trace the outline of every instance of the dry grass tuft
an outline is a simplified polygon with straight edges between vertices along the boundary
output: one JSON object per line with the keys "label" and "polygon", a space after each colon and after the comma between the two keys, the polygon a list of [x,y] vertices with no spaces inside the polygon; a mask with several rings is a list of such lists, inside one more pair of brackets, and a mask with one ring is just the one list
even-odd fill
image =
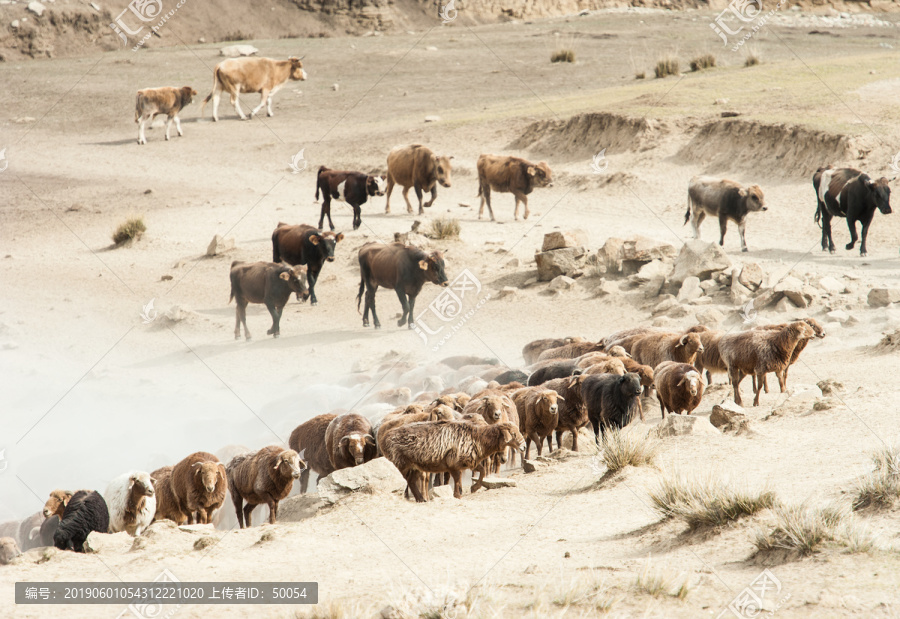
{"label": "dry grass tuft", "polygon": [[854,510],[870,507],[891,507],[900,497],[900,448],[893,446],[885,446],[873,453],[872,458],[875,468],[872,472],[862,478],[858,484],[857,495],[853,503]]}
{"label": "dry grass tuft", "polygon": [[551,62],[556,63],[561,62],[574,63],[576,58],[574,50],[569,49],[561,49],[554,51],[551,55]]}
{"label": "dry grass tuft", "polygon": [[676,474],[662,477],[658,486],[650,491],[650,498],[655,508],[664,516],[682,518],[692,529],[721,526],[772,507],[777,503],[775,493],[766,488],[758,490],[731,484],[730,482],[709,475],[705,476],[686,477]]}
{"label": "dry grass tuft", "polygon": [[677,573],[658,567],[652,567],[649,557],[643,570],[638,574],[634,584],[639,591],[645,592],[655,597],[666,595],[676,597],[681,600],[685,600],[695,587],[691,582],[690,574]]}
{"label": "dry grass tuft", "polygon": [[642,72],[637,72],[635,75],[635,79],[641,80],[646,78],[646,72]]}
{"label": "dry grass tuft", "polygon": [[452,218],[439,218],[431,221],[427,236],[433,239],[454,239],[459,238],[461,227],[458,219]]}
{"label": "dry grass tuft", "polygon": [[663,78],[669,76],[680,76],[680,64],[678,58],[673,55],[666,55],[658,60],[655,69],[655,74],[657,78]]}
{"label": "dry grass tuft", "polygon": [[131,241],[138,240],[146,229],[143,219],[142,217],[128,219],[127,221],[119,225],[113,234],[112,239],[117,247]]}
{"label": "dry grass tuft", "polygon": [[391,616],[403,619],[465,619],[484,616],[502,616],[502,609],[490,607],[482,596],[481,589],[465,585],[455,586],[448,585],[431,590],[416,592],[405,591],[398,595],[390,596],[388,604],[393,612]]}
{"label": "dry grass tuft", "polygon": [[716,66],[716,59],[714,55],[706,53],[695,58],[690,62],[691,70],[695,72],[714,67]]}
{"label": "dry grass tuft", "polygon": [[602,446],[602,458],[610,473],[614,473],[628,466],[653,466],[656,457],[661,447],[661,442],[654,437],[637,429],[628,430],[624,429],[608,429],[603,433]]}
{"label": "dry grass tuft", "polygon": [[870,552],[876,548],[876,542],[869,530],[857,522],[847,508],[835,504],[816,509],[806,504],[791,506],[778,506],[774,507],[775,523],[773,527],[759,530],[754,541],[759,552],[786,551],[803,555],[808,555],[821,550],[824,545],[829,543],[846,548],[848,552],[855,553]]}
{"label": "dry grass tuft", "polygon": [[758,65],[761,63],[761,59],[756,53],[750,52],[746,58],[744,66],[746,67],[750,67]]}

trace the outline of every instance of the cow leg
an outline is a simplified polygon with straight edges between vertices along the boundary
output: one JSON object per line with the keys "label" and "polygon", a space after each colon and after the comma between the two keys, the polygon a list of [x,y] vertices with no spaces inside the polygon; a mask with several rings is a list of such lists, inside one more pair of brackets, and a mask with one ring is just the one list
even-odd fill
{"label": "cow leg", "polygon": [[738,223],[738,227],[741,244],[741,248],[742,252],[748,252],[748,248],[745,241],[745,232],[746,222],[747,221],[743,220]]}
{"label": "cow leg", "polygon": [[491,188],[489,184],[485,184],[482,188],[482,192],[481,205],[479,212],[479,219],[481,219],[485,203],[487,206],[491,221],[495,221],[495,218],[492,209],[490,201],[491,193]]}
{"label": "cow leg", "polygon": [[727,220],[728,222],[727,216],[723,213],[719,213],[720,237],[720,241],[719,243],[723,248],[724,244],[724,237],[726,233],[727,229]]}
{"label": "cow leg", "polygon": [[410,187],[404,187],[402,194],[407,206],[407,212],[411,214],[413,211],[412,206],[408,198],[408,194]]}
{"label": "cow leg", "polygon": [[240,91],[240,84],[235,85],[235,92],[232,97],[234,107],[236,111],[239,115],[242,121],[247,119],[247,117],[244,113],[241,108],[239,99]]}
{"label": "cow leg", "polygon": [[412,329],[415,327],[414,318],[414,309],[416,298],[416,296],[410,295],[408,305],[409,305],[408,324],[408,328]]}
{"label": "cow leg", "polygon": [[457,469],[452,469],[450,473],[453,479],[454,487],[454,498],[460,499],[462,496],[461,471]]}
{"label": "cow leg", "polygon": [[218,109],[220,101],[221,95],[221,90],[217,87],[218,85],[217,83],[215,87],[214,85],[212,100],[213,105],[213,109],[212,114],[214,123],[218,121]]}
{"label": "cow leg", "polygon": [[409,316],[410,309],[406,293],[402,289],[398,287],[396,291],[398,297],[400,301],[403,312],[402,316],[398,322],[398,326],[403,326],[409,319],[411,322],[411,316]]}
{"label": "cow leg", "polygon": [[850,241],[845,247],[846,250],[852,250],[857,242],[858,238],[856,227],[856,221],[848,217],[847,222],[850,233]]}
{"label": "cow leg", "polygon": [[274,92],[269,94],[269,95],[266,99],[267,112],[267,116],[271,117],[274,115],[272,107],[272,101],[274,93]]}
{"label": "cow leg", "polygon": [[311,306],[317,306],[317,298],[315,294],[315,285],[317,281],[320,271],[316,269],[310,268],[307,273],[307,279],[310,297]]}
{"label": "cow leg", "polygon": [[[427,208],[431,207],[434,203],[436,199],[437,195],[437,188],[438,186],[436,182],[435,182],[430,192],[431,194],[431,199],[423,205]],[[420,206],[419,214],[424,214]],[[420,205],[421,203],[421,197],[420,199]]]}
{"label": "cow leg", "polygon": [[[376,287],[372,286],[366,290],[366,313],[370,307],[371,311],[374,328],[378,329],[382,327],[376,313],[375,300]],[[365,315],[364,317],[364,325],[365,323]]]}
{"label": "cow leg", "polygon": [[247,304],[246,300],[237,300],[236,316],[235,339],[240,339],[240,325],[243,324],[245,337],[248,341],[252,337],[247,326],[246,317],[246,310]]}
{"label": "cow leg", "polygon": [[173,117],[171,116],[167,116],[166,126],[165,139],[167,141],[169,141],[170,137],[170,129],[173,121]]}
{"label": "cow leg", "polygon": [[742,406],[742,402],[740,392],[740,383],[744,377],[738,369],[729,368],[729,374],[733,386],[734,398],[735,403]]}
{"label": "cow leg", "polygon": [[693,212],[691,222],[693,231],[693,235],[694,239],[701,239],[700,226],[705,218],[706,214],[702,209],[695,208]]}
{"label": "cow leg", "polygon": [[271,328],[267,332],[267,334],[272,334],[276,339],[280,334],[280,321],[281,313],[280,309],[276,307],[274,303],[268,302],[266,305],[272,317],[273,323]]}
{"label": "cow leg", "polygon": [[424,214],[423,205],[423,189],[417,184],[414,188],[418,201],[419,208],[418,209],[418,214],[422,215]]}
{"label": "cow leg", "polygon": [[390,213],[390,197],[395,184],[390,174],[388,174],[385,195],[386,193],[386,202],[385,213],[388,214]]}
{"label": "cow leg", "polygon": [[141,115],[139,122],[139,133],[138,144],[146,144],[147,142],[145,135],[145,125],[147,121],[147,117],[145,115]]}
{"label": "cow leg", "polygon": [[835,253],[835,247],[833,242],[831,224],[832,216],[828,211],[824,204],[822,204],[821,209],[822,213],[821,217],[822,229],[822,247],[823,251],[827,250],[831,253]]}
{"label": "cow leg", "polygon": [[350,204],[353,211],[353,230],[357,230],[361,224],[361,209],[360,205],[356,204]]}
{"label": "cow leg", "polygon": [[[259,111],[266,103],[266,101],[269,95],[269,90],[263,89],[260,94],[261,94],[261,98],[259,103],[256,107],[251,110],[250,116],[251,118],[255,116]],[[268,115],[271,116],[271,113]]]}
{"label": "cow leg", "polygon": [[175,122],[177,133],[179,137],[183,137],[183,133],[180,122],[180,119],[177,114],[173,117]]}
{"label": "cow leg", "polygon": [[516,210],[518,210],[518,201],[521,200],[524,208],[523,219],[527,220],[530,214],[528,206],[528,199],[526,195],[522,194],[516,195],[517,203]]}
{"label": "cow leg", "polygon": [[860,256],[867,256],[866,241],[868,232],[870,224],[870,222],[863,222],[862,225],[861,235],[860,252]]}

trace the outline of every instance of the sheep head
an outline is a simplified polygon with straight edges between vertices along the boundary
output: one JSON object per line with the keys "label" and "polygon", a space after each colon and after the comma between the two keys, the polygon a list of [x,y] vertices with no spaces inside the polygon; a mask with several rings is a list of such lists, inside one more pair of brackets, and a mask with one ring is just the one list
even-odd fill
{"label": "sheep head", "polygon": [[207,493],[211,494],[215,492],[217,483],[219,478],[219,470],[220,462],[212,461],[204,461],[202,462],[196,462],[192,464],[195,480],[198,480]]}
{"label": "sheep head", "polygon": [[688,371],[682,378],[677,385],[679,387],[686,387],[688,390],[691,396],[696,396],[702,391],[702,383],[700,374],[696,371]]}
{"label": "sheep head", "polygon": [[481,399],[480,408],[483,416],[488,423],[495,423],[500,421],[502,417],[503,407],[502,401],[499,397],[493,396],[483,396]]}
{"label": "sheep head", "polygon": [[48,518],[53,515],[57,515],[61,520],[66,506],[73,495],[72,491],[59,490],[55,490],[50,493],[50,496],[45,504],[42,512],[44,517]]}
{"label": "sheep head", "polygon": [[375,438],[368,434],[353,433],[340,438],[340,453],[346,458],[354,461],[355,465],[360,465],[364,463],[365,459],[365,450],[367,445],[375,446]]}
{"label": "sheep head", "polygon": [[642,389],[638,375],[634,373],[627,373],[618,379],[618,383],[620,387],[622,394],[627,397],[634,397],[638,396],[642,393]]}
{"label": "sheep head", "polygon": [[129,491],[136,488],[139,496],[154,496],[155,492],[152,478],[146,473],[132,474],[129,481]]}
{"label": "sheep head", "polygon": [[813,318],[807,318],[803,321],[812,327],[815,333],[815,338],[824,338],[826,334],[825,330],[819,322]]}
{"label": "sheep head", "polygon": [[455,410],[449,406],[441,404],[435,407],[430,414],[429,421],[447,421],[455,419]]}
{"label": "sheep head", "polygon": [[618,345],[609,348],[608,354],[613,357],[628,358],[632,357],[622,346]]}
{"label": "sheep head", "polygon": [[521,433],[516,425],[510,422],[502,422],[496,426],[501,431],[502,437],[502,448],[511,447],[523,453],[525,450],[525,440]]}
{"label": "sheep head", "polygon": [[291,449],[284,449],[276,458],[273,469],[279,472],[283,477],[292,477],[294,480],[299,478],[303,469],[307,468],[305,463],[297,452]]}
{"label": "sheep head", "polygon": [[703,352],[704,348],[699,335],[693,332],[689,332],[682,335],[676,348],[679,347],[683,347],[686,358],[690,358],[698,352]]}
{"label": "sheep head", "polygon": [[547,389],[541,392],[540,397],[540,402],[548,413],[555,416],[558,412],[558,405],[557,400],[565,400],[561,395],[560,397],[556,391]]}
{"label": "sheep head", "polygon": [[812,326],[810,326],[806,321],[799,321],[789,324],[789,328],[793,329],[799,340],[810,339],[816,337],[816,333]]}

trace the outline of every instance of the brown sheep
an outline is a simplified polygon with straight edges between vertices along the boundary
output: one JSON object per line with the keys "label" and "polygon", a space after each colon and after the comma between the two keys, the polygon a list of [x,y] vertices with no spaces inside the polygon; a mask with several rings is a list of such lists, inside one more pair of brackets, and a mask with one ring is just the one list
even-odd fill
{"label": "brown sheep", "polygon": [[325,442],[326,431],[331,421],[336,418],[336,414],[329,413],[316,416],[297,426],[290,435],[288,443],[290,448],[299,453],[303,453],[303,458],[307,465],[301,472],[300,483],[300,493],[305,494],[308,489],[310,470],[314,471],[319,478],[329,475],[334,471]]}
{"label": "brown sheep", "polygon": [[[620,331],[610,335],[601,340],[604,344],[607,350],[611,350],[613,347],[620,346],[627,352],[633,355],[633,345],[639,340],[649,335],[659,335],[671,332],[668,329],[660,327],[637,327]],[[705,325],[696,325],[684,331],[683,333],[700,333],[710,330]]]}
{"label": "brown sheep", "polygon": [[[584,374],[570,377],[550,380],[545,383],[540,387],[554,390],[560,395],[563,402],[558,411],[556,433],[557,447],[562,447],[562,437],[564,430],[572,433],[572,451],[578,451],[578,430],[589,423],[588,415],[581,396],[581,388],[585,378]],[[547,435],[548,449],[552,449],[551,435]]]}
{"label": "brown sheep", "polygon": [[48,518],[55,515],[62,519],[65,508],[75,492],[58,489],[51,492],[49,497],[45,504],[42,512],[44,517]]}
{"label": "brown sheep", "polygon": [[638,375],[643,389],[643,395],[649,397],[654,385],[654,371],[650,366],[644,365],[630,358],[623,358],[622,361],[625,368],[626,372],[634,373]]}
{"label": "brown sheep", "polygon": [[582,337],[576,337],[558,338],[551,338],[535,340],[525,345],[522,350],[522,355],[527,365],[533,364],[537,360],[541,353],[552,348],[557,348],[572,343],[580,343],[585,341]]}
{"label": "brown sheep", "polygon": [[519,416],[519,428],[525,438],[526,444],[525,458],[529,458],[531,441],[535,443],[538,455],[541,455],[544,439],[552,434],[557,429],[559,404],[565,399],[554,390],[542,387],[528,387],[514,392],[513,397]]}
{"label": "brown sheep", "polygon": [[[789,371],[789,367],[795,363],[807,345],[810,340],[804,339],[798,342],[791,357],[790,363],[785,368],[783,374],[783,379],[785,386],[787,381],[787,375]],[[806,318],[802,320],[814,329],[816,339],[824,338],[826,334],[822,325],[813,318]],[[778,330],[783,328],[788,325],[785,323],[776,325],[768,325],[756,327],[757,329],[768,330]],[[763,375],[763,387],[767,393],[769,391],[765,375]]]}
{"label": "brown sheep", "polygon": [[266,504],[269,508],[269,524],[275,524],[279,502],[289,494],[294,480],[299,478],[302,469],[306,468],[306,463],[302,461],[296,451],[273,445],[261,449],[257,452],[235,456],[226,467],[228,487],[231,494],[240,528],[251,527],[251,513],[258,504]]}
{"label": "brown sheep", "polygon": [[719,349],[719,342],[724,333],[721,331],[715,331],[711,330],[700,334],[701,343],[703,346],[703,351],[699,352],[695,360],[694,365],[701,374],[706,370],[707,384],[712,384],[712,375],[715,373],[723,373],[727,374],[727,367],[721,357]]}
{"label": "brown sheep", "polygon": [[[480,412],[488,424],[503,422],[510,422],[517,426],[519,425],[519,417],[516,405],[510,394],[500,389],[486,389],[473,397],[463,410],[464,413],[473,412]],[[505,453],[496,455],[492,460],[490,471],[494,473],[498,473],[502,464],[509,461],[510,465],[515,465],[515,450],[510,450],[509,456]]]}
{"label": "brown sheep", "polygon": [[[414,423],[429,421],[445,421],[454,420],[458,414],[454,409],[444,405],[438,405],[427,412],[423,412],[411,414],[403,414],[386,417],[377,429],[376,438],[378,455],[384,455],[383,449],[384,437],[388,436],[392,431],[400,427]],[[420,481],[423,487],[426,481],[424,477]],[[486,423],[480,415],[478,415],[482,422]]]}
{"label": "brown sheep", "polygon": [[778,378],[782,393],[785,389],[783,370],[789,365],[795,348],[800,341],[815,337],[815,330],[804,321],[797,321],[786,326],[779,330],[752,330],[739,333],[723,335],[719,342],[720,354],[727,367],[734,391],[734,401],[741,406],[740,382],[747,375],[755,375],[757,379],[755,390],[754,406],[758,406],[761,389],[762,377],[765,373],[774,372]]}
{"label": "brown sheep", "polygon": [[582,373],[586,375],[601,374],[606,373],[620,375],[620,376],[625,374],[626,370],[622,359],[611,357],[609,357],[604,360],[599,361],[587,367]]}
{"label": "brown sheep", "polygon": [[371,424],[367,418],[356,413],[345,413],[333,419],[326,429],[325,441],[326,449],[333,467],[337,470],[360,465],[375,458],[377,454],[376,443]]}
{"label": "brown sheep", "polygon": [[384,448],[386,457],[395,465],[406,478],[417,502],[422,502],[426,500],[417,483],[421,473],[450,473],[454,481],[454,497],[459,499],[462,495],[461,472],[466,469],[476,470],[480,463],[510,447],[522,450],[524,441],[517,427],[507,421],[487,426],[476,425],[463,421],[427,422],[407,425],[393,431],[385,440]]}
{"label": "brown sheep", "polygon": [[663,420],[669,411],[676,414],[681,414],[685,410],[688,416],[701,402],[704,390],[702,376],[693,365],[667,361],[654,368],[657,396],[660,404]]}
{"label": "brown sheep", "polygon": [[174,465],[168,475],[164,471],[162,480],[156,473],[164,470],[166,466],[150,475],[157,480],[155,490],[158,494],[156,519],[170,518],[178,524],[210,524],[214,512],[222,506],[227,488],[225,467],[214,454],[203,452],[195,452]]}
{"label": "brown sheep", "polygon": [[674,333],[652,334],[637,340],[632,347],[631,352],[635,361],[654,368],[664,361],[672,361],[693,364],[698,353],[704,351],[699,334],[692,332],[687,332],[682,334]]}
{"label": "brown sheep", "polygon": [[585,341],[583,342],[570,343],[559,347],[546,350],[539,355],[537,361],[552,359],[556,360],[573,359],[591,352],[601,352],[605,350],[602,342],[593,342]]}

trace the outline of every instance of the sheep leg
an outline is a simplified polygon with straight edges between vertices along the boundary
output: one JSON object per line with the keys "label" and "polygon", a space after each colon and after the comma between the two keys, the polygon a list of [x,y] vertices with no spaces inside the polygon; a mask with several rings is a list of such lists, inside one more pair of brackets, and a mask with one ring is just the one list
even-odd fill
{"label": "sheep leg", "polygon": [[524,457],[526,460],[530,458],[530,445],[533,439],[533,435],[530,434],[525,437],[526,441],[526,448],[525,452]]}
{"label": "sheep leg", "polygon": [[454,498],[461,499],[462,495],[461,472],[459,469],[454,469],[450,471],[450,473],[453,479],[454,487]]}
{"label": "sheep leg", "polygon": [[197,521],[198,524],[208,524],[209,518],[206,509],[202,507],[199,507],[197,513],[198,514]]}
{"label": "sheep leg", "polygon": [[759,406],[759,401],[760,395],[762,391],[762,379],[758,373],[757,378],[753,406]]}
{"label": "sheep leg", "polygon": [[535,442],[538,456],[542,455],[543,440],[536,432],[532,434],[532,440]]}
{"label": "sheep leg", "polygon": [[249,503],[244,506],[244,515],[245,525],[248,529],[251,525],[251,513],[255,507],[255,505]]}
{"label": "sheep leg", "polygon": [[599,421],[591,420],[591,424],[593,428],[595,436],[595,443],[598,447],[600,444],[600,438],[601,430],[600,426]]}
{"label": "sheep leg", "polygon": [[269,512],[269,524],[275,525],[276,521],[278,508],[278,503],[279,502],[275,501],[268,502]]}
{"label": "sheep leg", "polygon": [[423,496],[420,487],[421,476],[418,471],[412,470],[407,473],[406,478],[409,490],[411,491],[414,497],[417,502],[425,502],[426,499]]}
{"label": "sheep leg", "polygon": [[243,519],[242,507],[243,501],[242,497],[236,493],[232,493],[232,500],[235,508],[237,519],[239,523],[239,528],[244,528]]}
{"label": "sheep leg", "polygon": [[667,412],[667,410],[662,398],[659,394],[659,391],[657,391],[657,398],[659,402],[661,410],[662,415],[662,419],[665,419]]}
{"label": "sheep leg", "polygon": [[300,483],[300,494],[304,494],[307,492],[309,480],[309,468],[304,468],[306,469],[301,470]]}
{"label": "sheep leg", "polygon": [[734,399],[735,403],[742,406],[742,402],[740,392],[740,383],[744,377],[738,368],[729,368],[729,376],[733,385]]}
{"label": "sheep leg", "polygon": [[787,368],[786,368],[780,372],[776,371],[776,375],[778,379],[781,393],[786,392],[786,376]]}
{"label": "sheep leg", "polygon": [[546,440],[548,448],[548,452],[552,452],[553,448],[552,447],[553,442],[552,444],[553,433],[551,432],[546,438]]}

